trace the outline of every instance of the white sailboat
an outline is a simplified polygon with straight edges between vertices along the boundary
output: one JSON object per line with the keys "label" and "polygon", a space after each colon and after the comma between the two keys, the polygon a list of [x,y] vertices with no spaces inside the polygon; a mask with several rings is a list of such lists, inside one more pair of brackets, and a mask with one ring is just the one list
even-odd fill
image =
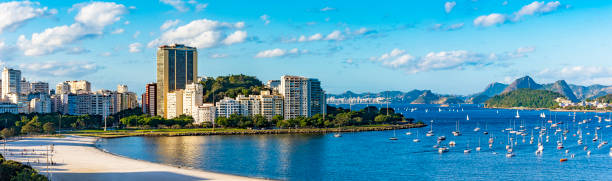
{"label": "white sailboat", "polygon": [[434,136],[433,127],[433,122],[435,121],[431,120],[431,122],[430,131],[426,133],[426,136],[431,137],[429,136]]}
{"label": "white sailboat", "polygon": [[[456,130],[451,133],[455,136],[460,136],[461,134],[461,132],[459,130],[459,120],[457,120],[456,125]],[[466,120],[469,120],[469,114],[466,118]]]}
{"label": "white sailboat", "polygon": [[470,146],[469,145],[469,141],[468,141],[466,149],[464,149],[464,153],[466,153],[466,154],[471,152]]}
{"label": "white sailboat", "polygon": [[394,128],[393,132],[394,133],[392,138],[391,136],[389,139],[390,140],[398,140],[398,138],[396,136],[396,131]]}
{"label": "white sailboat", "polygon": [[412,140],[414,141],[412,142],[420,142],[419,136],[418,132],[419,133],[418,129],[416,133],[416,138]]}
{"label": "white sailboat", "polygon": [[517,109],[515,118],[518,118],[516,119],[520,118],[520,116],[518,111]]}

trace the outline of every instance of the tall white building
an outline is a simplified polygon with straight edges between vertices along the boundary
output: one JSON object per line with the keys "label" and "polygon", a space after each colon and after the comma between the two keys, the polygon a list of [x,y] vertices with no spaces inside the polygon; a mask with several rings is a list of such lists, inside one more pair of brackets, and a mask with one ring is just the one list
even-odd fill
{"label": "tall white building", "polygon": [[196,114],[196,110],[203,102],[203,85],[199,83],[189,83],[191,84],[187,84],[183,94],[183,107],[182,105],[183,110],[183,114],[193,116]]}
{"label": "tall white building", "polygon": [[167,113],[167,119],[170,119],[183,115],[183,94],[184,90],[178,89],[167,93],[167,109],[166,107]]}
{"label": "tall white building", "polygon": [[217,102],[215,106],[217,109],[217,117],[228,117],[233,114],[240,114],[241,112],[241,108],[240,104],[237,100],[229,98],[230,97],[224,97],[223,99]]}
{"label": "tall white building", "polygon": [[298,76],[291,76],[285,75],[281,77],[279,88],[279,92],[284,98],[284,109],[283,113],[285,119],[289,119],[299,117],[299,116],[310,117],[316,114],[325,114],[326,109],[325,94],[321,87],[320,81],[318,79],[314,79]]}
{"label": "tall white building", "polygon": [[236,97],[236,101],[238,101],[240,105],[240,114],[244,116],[252,116],[256,115],[261,114],[261,109],[260,111],[261,104],[259,96],[255,95],[249,95],[248,97],[243,95],[239,95]]}
{"label": "tall white building", "polygon": [[261,91],[260,95],[258,96],[261,104],[260,109],[260,114],[267,118],[269,120],[271,120],[274,116],[279,115],[283,115],[283,97],[280,95],[271,94],[269,91]]}
{"label": "tall white building", "polygon": [[12,93],[19,95],[20,92],[21,94],[21,71],[19,70],[11,69],[6,67],[3,69],[2,76],[2,98],[7,100],[7,96]]}

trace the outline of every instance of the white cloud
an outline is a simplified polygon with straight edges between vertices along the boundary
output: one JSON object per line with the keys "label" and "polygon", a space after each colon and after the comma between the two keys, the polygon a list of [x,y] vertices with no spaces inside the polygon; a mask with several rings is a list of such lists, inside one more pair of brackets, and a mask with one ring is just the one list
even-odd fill
{"label": "white cloud", "polygon": [[196,12],[199,12],[205,9],[206,7],[207,9],[208,3],[204,3],[206,4],[198,4],[195,6]]}
{"label": "white cloud", "polygon": [[226,37],[226,39],[222,41],[225,45],[229,45],[237,43],[241,43],[244,42],[247,36],[247,32],[246,31],[242,31],[238,30]]}
{"label": "white cloud", "polygon": [[445,11],[446,13],[450,13],[455,6],[456,4],[456,2],[454,1],[450,2],[446,2],[444,5]]}
{"label": "white cloud", "polygon": [[38,77],[62,77],[79,78],[89,74],[93,74],[102,68],[93,63],[89,62],[77,61],[71,61],[67,62],[63,61],[61,62],[53,61],[50,62],[35,62],[20,64],[19,69],[23,70]]}
{"label": "white cloud", "polygon": [[180,23],[180,20],[176,19],[174,20],[168,20],[163,23],[160,27],[160,30],[166,30],[170,28],[174,27]]}
{"label": "white cloud", "polygon": [[553,1],[546,3],[543,1],[537,2],[539,1],[536,1],[524,6],[518,11],[514,13],[515,17],[514,18],[515,21],[520,19],[525,16],[530,16],[530,15],[546,13],[556,10],[560,3],[559,1]]}
{"label": "white cloud", "polygon": [[444,51],[427,53],[425,56],[418,57],[408,54],[405,50],[397,49],[397,48],[388,53],[385,53],[378,57],[373,57],[369,59],[386,67],[403,70],[409,73],[415,73],[429,71],[455,69],[463,69],[467,67],[472,67],[492,65],[500,63],[499,61],[512,59],[526,56],[525,53],[534,51],[534,49],[525,48],[519,49],[513,53],[520,52],[522,56],[510,56],[511,53],[503,53],[499,55],[493,53],[489,54],[476,53],[463,50]]}
{"label": "white cloud", "polygon": [[325,7],[319,10],[323,12],[329,11],[331,11],[335,10],[335,8],[329,7]]}
{"label": "white cloud", "polygon": [[210,54],[210,58],[216,59],[225,58],[229,56],[226,54],[220,54],[216,53],[211,55]]}
{"label": "white cloud", "polygon": [[477,17],[473,22],[475,26],[477,26],[486,27],[504,23],[506,20],[506,16],[501,14],[495,13],[493,13],[489,15],[485,15]]}
{"label": "white cloud", "polygon": [[312,35],[308,37],[307,37],[303,35],[299,37],[298,41],[300,42],[313,41],[321,40],[324,37],[319,33],[317,33]]}
{"label": "white cloud", "polygon": [[136,31],[133,35],[133,38],[138,38],[140,34],[140,31]]}
{"label": "white cloud", "polygon": [[22,1],[14,1],[8,2],[0,3],[0,34],[6,30],[13,31],[17,28],[24,24],[25,22],[34,18],[57,13],[57,10],[53,9],[49,11],[47,7],[39,7],[40,4],[38,2]]}
{"label": "white cloud", "polygon": [[125,30],[121,28],[117,29],[110,33],[115,34],[120,34],[124,32]]}
{"label": "white cloud", "polygon": [[164,31],[160,37],[149,42],[147,46],[152,47],[164,44],[171,44],[178,43],[199,48],[209,48],[222,44],[220,43],[229,44],[243,42],[246,37],[246,31],[236,31],[229,35],[226,34],[232,29],[238,29],[244,27],[244,23],[240,22],[234,24],[205,19],[201,19],[199,20],[195,20],[185,25]]}
{"label": "white cloud", "polygon": [[266,25],[268,25],[270,23],[269,16],[265,14],[261,16],[260,15],[260,19],[265,22],[263,23]]}
{"label": "white cloud", "polygon": [[336,30],[326,36],[325,39],[326,40],[343,40],[344,38],[344,37],[340,31],[338,30]]}
{"label": "white cloud", "polygon": [[446,29],[449,30],[454,30],[461,29],[464,25],[464,23],[456,23],[458,24],[453,24],[447,27]]}
{"label": "white cloud", "polygon": [[553,81],[562,79],[570,82],[574,82],[582,84],[597,84],[610,85],[612,82],[612,67],[600,66],[566,66],[566,67],[551,69],[553,68],[546,68],[536,74],[537,77]]}
{"label": "white cloud", "polygon": [[189,9],[186,5],[184,1],[180,0],[160,0],[162,3],[170,5],[176,9],[181,12],[185,12],[190,10]]}
{"label": "white cloud", "polygon": [[3,41],[0,40],[0,62],[8,61],[13,59],[14,56],[13,55],[15,51],[15,47],[8,45]]}
{"label": "white cloud", "polygon": [[66,45],[82,39],[102,35],[105,27],[114,23],[120,20],[120,16],[127,12],[124,5],[104,2],[91,2],[93,3],[75,5],[73,8],[79,9],[79,12],[75,18],[75,23],[70,25],[64,25],[46,29],[40,33],[33,33],[30,39],[27,39],[25,35],[19,36],[17,44],[23,50],[25,55],[30,56],[36,56],[49,54],[66,49]]}
{"label": "white cloud", "polygon": [[85,49],[81,47],[74,47],[67,50],[68,55],[69,54],[74,54],[72,55],[87,53],[91,51],[86,49]]}
{"label": "white cloud", "polygon": [[255,56],[257,58],[265,58],[282,57],[292,55],[298,55],[308,53],[308,51],[306,50],[300,50],[296,48],[291,49],[287,50],[282,49],[278,48],[274,48],[276,49],[271,49],[258,52]]}
{"label": "white cloud", "polygon": [[137,53],[142,51],[142,44],[137,42],[135,43],[133,43],[129,45],[129,52],[132,53]]}

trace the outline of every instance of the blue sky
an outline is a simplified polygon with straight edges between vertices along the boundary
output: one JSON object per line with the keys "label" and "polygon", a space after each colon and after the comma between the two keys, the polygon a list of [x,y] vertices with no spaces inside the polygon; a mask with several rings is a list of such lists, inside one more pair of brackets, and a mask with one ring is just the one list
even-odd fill
{"label": "blue sky", "polygon": [[0,11],[0,64],[22,70],[24,76],[31,81],[42,80],[54,85],[63,80],[85,79],[91,82],[94,89],[115,89],[117,84],[127,84],[132,91],[142,93],[146,83],[155,81],[155,54],[157,45],[173,42],[199,47],[199,75],[214,76],[243,73],[256,76],[263,81],[274,79],[286,74],[319,78],[328,93],[338,93],[349,90],[358,92],[392,90],[430,89],[436,92],[450,94],[468,94],[480,91],[490,82],[507,82],[528,74],[541,83],[564,79],[573,84],[612,84],[612,59],[610,55],[612,36],[612,1],[523,1],[517,0],[393,1],[377,2],[343,1],[233,1],[171,0],[149,1],[1,1]]}

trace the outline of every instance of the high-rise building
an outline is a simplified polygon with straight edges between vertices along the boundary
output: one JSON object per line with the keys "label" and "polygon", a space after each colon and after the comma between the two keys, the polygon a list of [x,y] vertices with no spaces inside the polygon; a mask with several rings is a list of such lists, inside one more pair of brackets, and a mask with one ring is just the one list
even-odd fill
{"label": "high-rise building", "polygon": [[314,79],[298,76],[288,76],[286,75],[281,77],[279,89],[279,93],[284,97],[284,118],[287,119],[295,118],[300,116],[309,117],[318,114],[325,114],[326,109],[325,94],[321,87],[320,81],[318,79]]}
{"label": "high-rise building", "polygon": [[271,94],[269,91],[261,91],[259,97],[261,105],[260,108],[260,114],[267,118],[269,120],[271,120],[274,116],[279,115],[283,116],[283,97],[280,95]]}
{"label": "high-rise building", "polygon": [[164,110],[168,107],[168,100],[166,96],[169,92],[180,89],[185,89],[186,85],[194,82],[197,78],[197,52],[196,48],[174,43],[173,45],[164,45],[159,47],[157,53],[157,114],[167,118],[167,111]]}
{"label": "high-rise building", "polygon": [[20,94],[26,95],[30,93],[31,91],[31,85],[29,81],[27,81],[23,76],[22,79],[20,82]]}
{"label": "high-rise building", "polygon": [[143,110],[144,109],[146,114],[153,116],[157,116],[157,95],[156,97],[157,92],[156,87],[157,89],[157,84],[155,83],[151,83],[146,85],[146,89],[142,101]]}
{"label": "high-rise building", "polygon": [[44,93],[49,94],[49,84],[46,82],[36,81],[38,82],[33,82],[30,84],[31,88],[31,92],[36,93]]}
{"label": "high-rise building", "polygon": [[198,107],[198,106],[202,105],[203,101],[203,88],[202,84],[198,83],[191,83],[186,86],[186,87],[184,91],[183,98],[183,114],[192,116],[197,113],[195,112]]}
{"label": "high-rise building", "polygon": [[85,93],[90,93],[91,91],[91,83],[85,80],[80,80],[76,81],[76,80],[74,81],[65,81],[69,86],[70,92],[74,94]]}
{"label": "high-rise building", "polygon": [[126,85],[118,85],[117,88],[117,92],[121,93],[125,93],[128,92],[128,86]]}
{"label": "high-rise building", "polygon": [[21,71],[19,70],[11,69],[6,67],[3,69],[2,76],[2,99],[7,99],[7,96],[12,93],[20,95],[21,91]]}
{"label": "high-rise building", "polygon": [[180,89],[179,90],[175,90],[171,92],[167,93],[166,98],[167,96],[167,109],[166,107],[167,112],[166,115],[168,116],[165,118],[170,119],[183,115],[183,95],[184,91]]}
{"label": "high-rise building", "polygon": [[240,105],[240,115],[247,116],[252,116],[256,115],[261,114],[261,104],[259,96],[255,95],[249,95],[248,97],[243,95],[239,95],[236,97],[236,101],[238,101]]}
{"label": "high-rise building", "polygon": [[61,82],[56,85],[56,94],[62,95],[60,94],[66,94],[70,93],[70,84],[69,84],[66,82]]}

